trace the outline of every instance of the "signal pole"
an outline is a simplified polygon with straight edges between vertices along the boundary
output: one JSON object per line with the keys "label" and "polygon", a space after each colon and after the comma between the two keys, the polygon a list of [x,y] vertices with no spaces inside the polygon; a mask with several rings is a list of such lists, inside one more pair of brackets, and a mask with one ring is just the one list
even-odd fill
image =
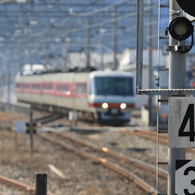
{"label": "signal pole", "polygon": [[118,67],[117,60],[117,19],[116,21],[117,17],[117,10],[116,5],[113,10],[113,68],[115,71]]}
{"label": "signal pole", "polygon": [[[148,22],[149,24],[148,29],[149,27],[148,32],[148,73],[149,81],[148,85],[150,89],[154,88],[152,87],[153,81],[153,39],[152,35],[153,31],[152,21],[153,13],[153,7],[150,11],[149,9],[149,22]],[[149,119],[149,125],[150,127],[153,123],[152,115],[153,113],[153,97],[151,94],[148,98],[148,103]],[[148,4],[151,5],[153,4],[153,0],[148,0]]]}
{"label": "signal pole", "polygon": [[[185,53],[182,53],[172,50],[169,53],[169,60],[170,64],[169,71],[169,89],[185,89]],[[168,170],[169,174],[168,177],[168,195],[175,195],[175,174],[176,160],[184,160],[185,158],[185,148],[168,148],[168,160],[169,158],[168,166]],[[181,16],[180,15],[180,11],[181,9],[177,3],[176,0],[170,0],[170,15],[169,17],[171,22],[174,18]],[[172,36],[169,36],[169,46],[173,46],[178,44],[178,41],[172,38]],[[168,129],[169,132],[172,129]],[[182,45],[183,41],[181,41]]]}
{"label": "signal pole", "polygon": [[88,18],[86,22],[86,67],[89,68],[91,64],[90,53],[90,18]]}

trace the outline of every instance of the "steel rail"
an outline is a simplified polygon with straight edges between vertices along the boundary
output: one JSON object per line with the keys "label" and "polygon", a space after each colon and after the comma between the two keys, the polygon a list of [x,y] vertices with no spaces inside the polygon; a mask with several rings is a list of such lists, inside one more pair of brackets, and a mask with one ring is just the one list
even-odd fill
{"label": "steel rail", "polygon": [[37,122],[42,124],[43,125],[56,120],[58,119],[62,119],[61,118],[65,116],[61,114],[56,115],[52,114],[51,114],[50,115],[35,119],[34,118],[34,122]]}
{"label": "steel rail", "polygon": [[[147,131],[139,129],[135,129],[136,132],[139,132],[147,134],[152,136],[156,136],[157,134],[157,132],[149,131]],[[168,134],[158,134],[159,137],[163,139],[164,137],[164,139],[168,139]]]}
{"label": "steel rail", "polygon": [[0,192],[0,195],[8,195],[2,192]]}
{"label": "steel rail", "polygon": [[[152,136],[148,134],[144,133],[144,130],[143,132],[139,132],[135,130],[136,131],[129,131],[124,129],[120,129],[120,132],[123,133],[124,133],[140,137],[152,140],[153,141],[157,141],[157,140],[156,136]],[[168,144],[168,140],[166,139],[159,139],[158,142],[164,145],[167,145]]]}
{"label": "steel rail", "polygon": [[[120,132],[123,133],[124,133],[140,137],[152,140],[153,141],[157,141],[157,140],[156,136],[152,135],[151,137],[150,133],[147,132],[149,131],[140,131],[140,132],[136,130],[134,131],[129,131],[124,129],[120,129]],[[168,136],[167,139],[161,138],[158,140],[159,143],[164,145],[168,145]],[[186,148],[186,151],[190,152],[195,153],[195,149],[193,148]]]}
{"label": "steel rail", "polygon": [[[31,186],[18,181],[13,179],[11,179],[7,177],[0,175],[0,182],[5,183],[9,185],[12,185],[13,186],[29,192],[34,193],[35,193],[36,189],[35,188]],[[51,193],[47,193],[47,195],[56,195],[52,193]],[[1,192],[0,194],[1,195]]]}
{"label": "steel rail", "polygon": [[[50,132],[55,135],[59,136],[63,138],[68,139],[81,145],[86,146],[93,150],[104,153],[105,154],[115,158],[118,159],[122,160],[135,165],[135,166],[140,167],[144,169],[146,169],[154,173],[156,173],[156,167],[152,165],[137,159],[133,158],[132,158],[121,153],[117,153],[105,147],[99,147],[96,145],[80,139],[71,137],[72,136],[68,136],[62,133],[58,133],[54,131]],[[163,177],[167,178],[168,174],[168,172],[160,168],[158,170],[158,174]]]}
{"label": "steel rail", "polygon": [[79,149],[68,144],[65,144],[58,141],[50,137],[39,133],[40,134],[36,134],[41,138],[50,141],[50,142],[60,146],[64,148],[69,151],[73,152],[76,154],[80,155],[85,158],[89,159],[106,167],[120,174],[128,179],[132,181],[148,193],[149,193],[152,195],[157,195],[157,193],[156,189],[139,177],[133,173],[123,168],[116,164],[110,162],[105,159],[88,153],[81,149]]}

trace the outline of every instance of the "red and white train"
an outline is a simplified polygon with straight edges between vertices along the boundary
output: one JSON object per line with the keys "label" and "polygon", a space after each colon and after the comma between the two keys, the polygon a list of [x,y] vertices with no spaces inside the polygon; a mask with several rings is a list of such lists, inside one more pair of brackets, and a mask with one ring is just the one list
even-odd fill
{"label": "red and white train", "polygon": [[93,71],[91,72],[75,72],[42,74],[32,75],[24,75],[16,76],[15,83],[15,93],[18,101],[30,104],[35,107],[44,110],[67,113],[70,111],[77,111],[79,117],[82,118],[92,120],[96,120],[101,123],[123,124],[130,121],[130,112],[135,106],[134,76],[130,73],[119,71]]}

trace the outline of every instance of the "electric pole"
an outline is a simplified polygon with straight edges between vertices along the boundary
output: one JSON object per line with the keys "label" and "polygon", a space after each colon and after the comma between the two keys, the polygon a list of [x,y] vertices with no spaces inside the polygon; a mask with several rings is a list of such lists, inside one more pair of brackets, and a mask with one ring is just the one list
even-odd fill
{"label": "electric pole", "polygon": [[113,65],[114,65],[113,69],[116,70],[117,68],[117,10],[116,5],[113,10]]}
{"label": "electric pole", "polygon": [[[169,89],[185,89],[185,53],[183,53],[173,50],[172,49],[169,53],[169,61],[170,65],[169,70]],[[175,176],[176,160],[183,159],[181,160],[185,159],[185,148],[168,148],[168,160],[169,158],[168,167],[169,176],[168,179],[168,195],[175,195]],[[176,0],[170,0],[170,21],[171,21],[175,18],[180,16],[180,11],[181,9],[177,3]],[[169,36],[169,45],[172,46],[179,44],[177,40],[176,40],[171,36]],[[168,129],[169,132],[173,129]],[[183,42],[185,41],[180,41]]]}
{"label": "electric pole", "polygon": [[88,18],[86,22],[86,66],[87,68],[90,67],[90,19]]}
{"label": "electric pole", "polygon": [[[153,13],[153,9],[152,7],[150,11],[149,9],[149,20],[148,25],[149,23],[148,30],[148,72],[149,70],[148,75],[148,79],[149,77],[148,81],[149,89],[152,89],[153,87],[152,82],[153,84],[153,55],[152,57],[153,49],[153,42],[152,38],[153,40],[152,33],[153,29],[152,22]],[[149,122],[149,126],[151,126],[153,122],[152,120],[153,108],[153,103],[152,99],[153,99],[152,97],[154,96],[150,95],[149,94],[148,101],[148,102],[149,120],[148,118]],[[151,5],[153,4],[153,0],[149,0],[149,5]]]}
{"label": "electric pole", "polygon": [[104,46],[103,42],[104,34],[106,31],[106,29],[100,28],[99,32],[100,34],[100,64],[101,70],[104,70],[105,66],[104,68],[104,57],[103,59],[104,53]]}

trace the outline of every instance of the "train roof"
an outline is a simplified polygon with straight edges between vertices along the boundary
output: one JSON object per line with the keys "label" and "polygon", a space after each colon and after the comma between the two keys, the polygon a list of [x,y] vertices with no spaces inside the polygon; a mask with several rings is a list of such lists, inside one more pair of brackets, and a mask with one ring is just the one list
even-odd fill
{"label": "train roof", "polygon": [[124,77],[122,76],[127,77],[133,77],[134,75],[133,74],[129,72],[119,71],[115,70],[117,71],[94,71],[90,73],[90,77],[101,76],[121,76]]}
{"label": "train roof", "polygon": [[48,78],[58,77],[65,76],[66,74],[66,78],[73,77],[74,77],[74,75],[82,76],[87,77],[89,76],[91,78],[98,76],[99,77],[103,77],[107,76],[112,77],[112,76],[114,77],[118,76],[116,77],[134,77],[134,75],[132,73],[123,71],[119,71],[115,70],[117,71],[101,71],[83,72],[58,72],[54,73],[40,74],[26,75],[22,75],[20,74],[16,76],[17,81],[20,77],[23,81],[23,78],[30,79],[30,78],[32,79],[36,78],[37,79],[40,77],[50,79]]}

